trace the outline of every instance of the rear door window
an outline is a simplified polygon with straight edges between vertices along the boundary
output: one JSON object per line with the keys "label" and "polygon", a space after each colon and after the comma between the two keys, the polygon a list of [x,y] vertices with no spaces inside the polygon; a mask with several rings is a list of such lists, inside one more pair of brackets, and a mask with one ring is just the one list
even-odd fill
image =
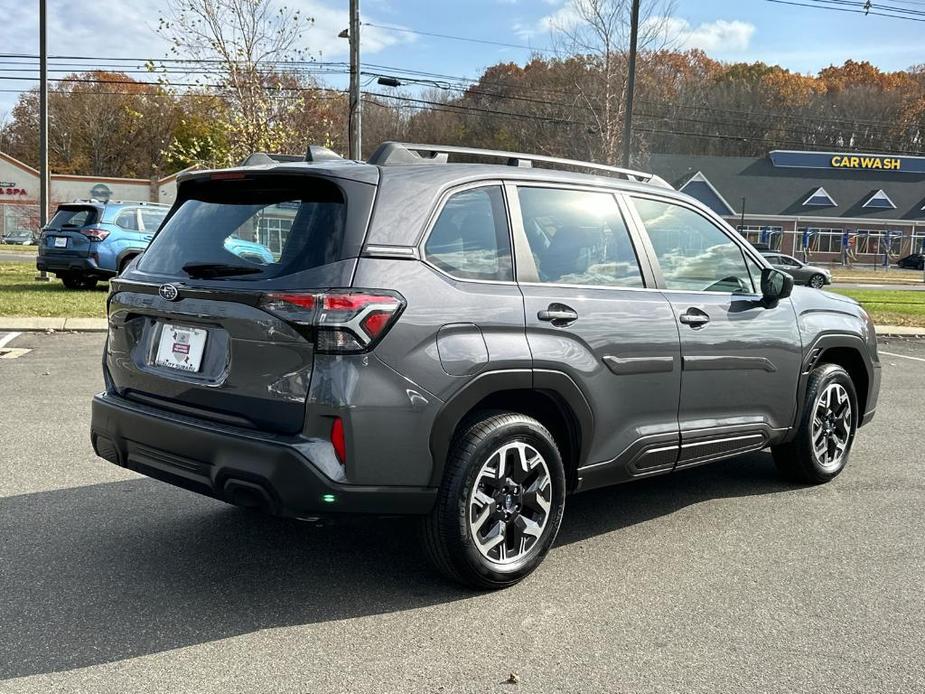
{"label": "rear door window", "polygon": [[427,260],[448,274],[465,279],[499,281],[513,281],[510,235],[501,186],[492,185],[461,191],[451,196],[444,205],[427,239],[424,249]]}
{"label": "rear door window", "polygon": [[590,286],[643,287],[643,281],[637,258],[625,223],[616,200],[612,194],[574,190],[533,187],[520,187],[518,193],[525,232],[541,282]]}
{"label": "rear door window", "polygon": [[185,197],[151,243],[138,266],[141,271],[166,275],[215,278],[232,277],[243,280],[277,277],[318,267],[343,259],[346,212],[346,202],[338,186],[332,182],[318,177],[264,176],[256,179],[190,182],[185,189]]}
{"label": "rear door window", "polygon": [[135,231],[139,231],[138,218],[138,211],[134,208],[122,210],[117,216],[114,223],[118,226],[123,229]]}

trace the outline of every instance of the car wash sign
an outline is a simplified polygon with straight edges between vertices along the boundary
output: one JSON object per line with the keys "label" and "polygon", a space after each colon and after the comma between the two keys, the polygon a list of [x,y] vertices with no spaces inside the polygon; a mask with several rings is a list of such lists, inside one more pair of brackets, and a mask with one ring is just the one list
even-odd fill
{"label": "car wash sign", "polygon": [[23,188],[19,187],[15,182],[4,181],[0,180],[0,198],[7,199],[17,199],[28,196],[27,191]]}
{"label": "car wash sign", "polygon": [[774,167],[836,170],[846,172],[876,172],[925,175],[925,157],[843,152],[816,152],[781,150],[776,150],[769,153],[769,157]]}

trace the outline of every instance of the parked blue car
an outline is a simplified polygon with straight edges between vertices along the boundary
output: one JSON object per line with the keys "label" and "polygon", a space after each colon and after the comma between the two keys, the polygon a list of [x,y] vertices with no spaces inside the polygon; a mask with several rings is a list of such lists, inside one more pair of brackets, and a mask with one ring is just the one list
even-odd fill
{"label": "parked blue car", "polygon": [[144,251],[169,210],[169,206],[144,202],[102,202],[93,200],[61,204],[53,217],[41,231],[36,266],[38,270],[52,272],[69,288],[93,288],[99,279],[107,279],[120,273],[133,259]]}
{"label": "parked blue car", "polygon": [[[98,281],[118,275],[138,256],[144,252],[169,210],[169,206],[156,203],[142,202],[104,202],[93,200],[60,204],[54,216],[42,230],[38,245],[37,270],[54,273],[70,289],[87,289],[95,287]],[[274,256],[265,245],[229,236],[225,243],[227,250],[246,260],[263,264],[274,262]]]}

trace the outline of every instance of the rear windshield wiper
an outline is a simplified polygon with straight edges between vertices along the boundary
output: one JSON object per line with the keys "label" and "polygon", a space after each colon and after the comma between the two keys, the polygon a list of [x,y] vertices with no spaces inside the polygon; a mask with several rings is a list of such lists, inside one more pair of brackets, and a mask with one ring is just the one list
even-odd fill
{"label": "rear windshield wiper", "polygon": [[181,269],[188,274],[191,278],[213,278],[252,274],[264,272],[262,268],[253,266],[235,265],[220,263],[187,263]]}

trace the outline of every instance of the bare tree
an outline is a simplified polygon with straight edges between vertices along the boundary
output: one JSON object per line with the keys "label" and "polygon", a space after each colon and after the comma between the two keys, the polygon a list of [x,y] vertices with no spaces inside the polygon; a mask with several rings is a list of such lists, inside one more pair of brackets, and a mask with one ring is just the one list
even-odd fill
{"label": "bare tree", "polygon": [[301,76],[291,63],[307,58],[299,40],[315,20],[268,0],[167,0],[166,7],[156,30],[170,42],[172,54],[201,63],[198,68],[204,76],[203,86],[218,90],[227,106],[220,123],[225,143],[173,143],[174,157],[184,159],[184,153],[175,151],[180,146],[189,148],[186,159],[194,160],[204,152],[208,152],[211,164],[230,165],[256,151],[278,151],[296,137],[292,130],[293,112],[301,107],[304,93],[318,86]]}
{"label": "bare tree", "polygon": [[[596,146],[590,155],[607,163],[614,163],[620,150],[628,75],[627,70],[632,0],[572,0],[555,16],[550,25],[557,51],[564,56],[576,57],[587,61],[588,67],[574,85],[585,107],[587,119],[594,123],[593,132],[596,137]],[[668,30],[676,0],[642,0],[638,44],[640,54],[653,53],[666,49],[673,39]]]}

